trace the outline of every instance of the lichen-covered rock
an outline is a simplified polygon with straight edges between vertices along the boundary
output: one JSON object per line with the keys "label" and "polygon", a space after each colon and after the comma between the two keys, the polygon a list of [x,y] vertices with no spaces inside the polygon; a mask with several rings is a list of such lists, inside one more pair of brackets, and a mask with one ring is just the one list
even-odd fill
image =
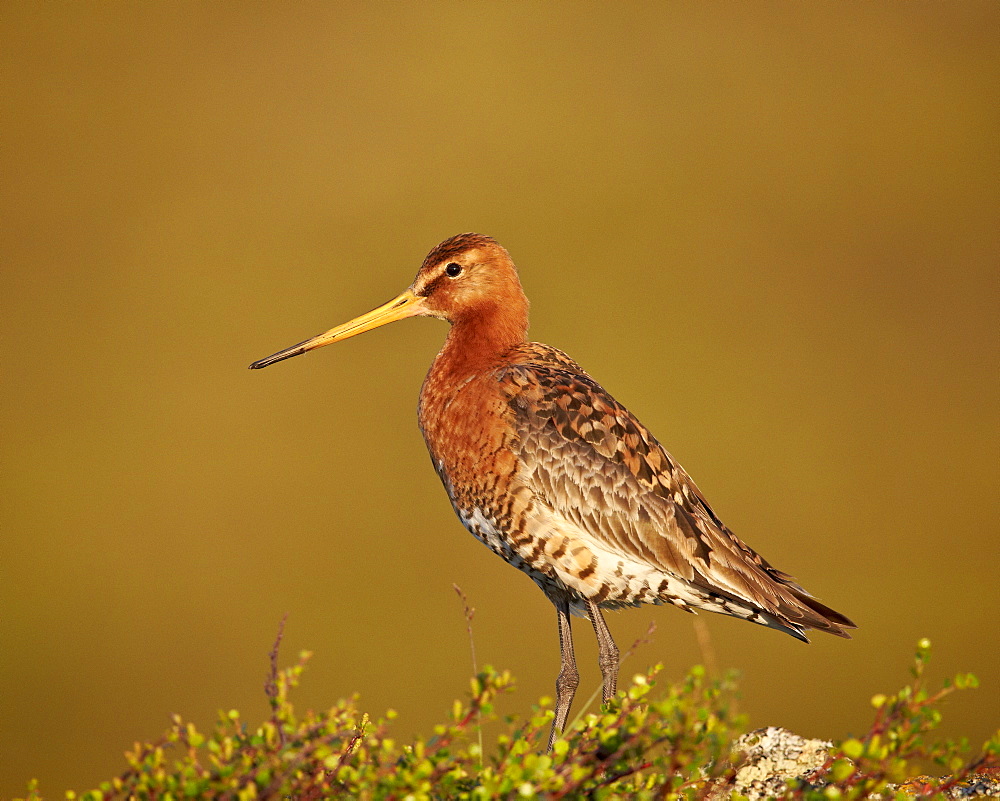
{"label": "lichen-covered rock", "polygon": [[736,741],[734,750],[738,755],[736,763],[738,767],[733,782],[723,790],[727,793],[734,790],[753,801],[782,795],[786,791],[788,779],[803,778],[823,767],[828,760],[832,743],[828,741],[804,738],[780,727],[769,727],[747,733]]}
{"label": "lichen-covered rock", "polygon": [[[944,790],[942,795],[951,799],[988,798],[1000,798],[1000,768],[987,768],[972,774]],[[916,776],[899,785],[890,785],[891,790],[897,790],[914,797],[922,797],[936,790],[943,780],[927,776]]]}
{"label": "lichen-covered rock", "polygon": [[[745,734],[734,743],[735,773],[731,774],[729,781],[717,785],[711,797],[711,801],[727,800],[733,791],[753,801],[783,797],[789,789],[787,783],[792,779],[802,780],[816,788],[821,788],[827,784],[827,778],[819,771],[828,764],[832,743],[828,741],[804,738],[780,727],[768,727]],[[952,799],[983,798],[1000,798],[1000,770],[988,767],[943,790],[943,795]],[[924,797],[949,780],[917,776],[900,785],[888,785],[883,793],[872,798],[891,798],[897,791],[915,797]]]}

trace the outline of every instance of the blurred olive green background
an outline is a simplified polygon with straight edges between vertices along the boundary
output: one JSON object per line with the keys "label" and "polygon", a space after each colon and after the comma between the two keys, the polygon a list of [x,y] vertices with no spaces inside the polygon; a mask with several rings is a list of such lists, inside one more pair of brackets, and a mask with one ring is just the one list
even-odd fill
{"label": "blurred olive green background", "polygon": [[[743,671],[743,705],[754,725],[784,725],[808,736],[843,737],[870,721],[869,696],[901,687],[916,639],[931,637],[935,680],[963,669],[978,673],[985,686],[946,704],[946,731],[980,742],[1000,723],[997,546],[1000,5],[989,3],[540,4],[3,4],[2,16],[2,562],[0,566],[0,797],[19,793],[32,776],[49,795],[88,787],[124,768],[123,749],[161,733],[174,711],[207,726],[221,707],[263,719],[266,658],[282,614],[290,613],[281,662],[307,647],[316,653],[297,701],[319,708],[357,690],[371,714],[398,709],[397,737],[425,731],[468,689],[470,650],[454,581],[474,604],[478,660],[513,670],[520,687],[500,711],[522,713],[553,686],[558,660],[554,612],[534,586],[461,529],[432,470],[414,420],[419,384],[446,331],[438,321],[408,321],[258,373],[247,364],[384,302],[408,284],[427,251],[444,237],[470,229],[494,235],[512,251],[533,304],[533,337],[566,349],[650,427],[690,471],[726,523],[770,560],[862,626],[852,643],[818,635],[811,646],[740,621],[705,615],[717,663]],[[702,659],[689,616],[649,606],[608,618],[623,649],[656,620],[657,638],[623,666],[626,677],[661,659],[671,679]],[[592,631],[576,621],[584,699],[599,681]]]}

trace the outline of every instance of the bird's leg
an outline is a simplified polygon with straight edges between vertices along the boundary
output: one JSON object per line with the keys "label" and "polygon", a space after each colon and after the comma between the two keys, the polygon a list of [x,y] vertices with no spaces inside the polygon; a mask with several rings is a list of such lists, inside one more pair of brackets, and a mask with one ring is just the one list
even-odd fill
{"label": "bird's leg", "polygon": [[586,600],[588,614],[597,637],[599,649],[599,662],[603,678],[603,702],[608,703],[615,695],[617,691],[617,679],[619,667],[619,651],[614,641],[601,612],[597,604],[592,601]]}
{"label": "bird's leg", "polygon": [[572,702],[579,683],[579,676],[574,653],[568,600],[564,598],[559,600],[553,599],[557,612],[561,662],[561,666],[556,682],[556,701],[555,714],[548,742],[547,750],[551,751],[556,738],[564,729]]}

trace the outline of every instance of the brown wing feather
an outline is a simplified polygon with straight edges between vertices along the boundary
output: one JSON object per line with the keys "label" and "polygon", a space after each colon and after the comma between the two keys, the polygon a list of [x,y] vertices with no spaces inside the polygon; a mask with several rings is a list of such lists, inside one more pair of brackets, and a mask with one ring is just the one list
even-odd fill
{"label": "brown wing feather", "polygon": [[814,600],[790,576],[774,568],[723,525],[690,478],[641,423],[566,355],[548,346],[533,343],[520,348],[500,375],[518,433],[517,456],[531,473],[530,482],[543,502],[608,546],[658,568],[705,592],[761,610],[772,624],[802,638],[801,629],[814,628],[847,637],[844,628],[855,626],[849,619]]}

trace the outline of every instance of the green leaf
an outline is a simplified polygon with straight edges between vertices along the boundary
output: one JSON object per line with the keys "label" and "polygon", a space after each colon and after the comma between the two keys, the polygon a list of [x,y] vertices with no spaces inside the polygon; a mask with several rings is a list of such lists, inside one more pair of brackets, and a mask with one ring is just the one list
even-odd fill
{"label": "green leaf", "polygon": [[839,759],[834,762],[830,772],[833,779],[837,782],[842,782],[854,773],[854,765],[847,759]]}
{"label": "green leaf", "polygon": [[861,757],[864,752],[864,744],[859,740],[851,738],[845,741],[841,744],[841,749],[845,755],[851,759],[857,759]]}

